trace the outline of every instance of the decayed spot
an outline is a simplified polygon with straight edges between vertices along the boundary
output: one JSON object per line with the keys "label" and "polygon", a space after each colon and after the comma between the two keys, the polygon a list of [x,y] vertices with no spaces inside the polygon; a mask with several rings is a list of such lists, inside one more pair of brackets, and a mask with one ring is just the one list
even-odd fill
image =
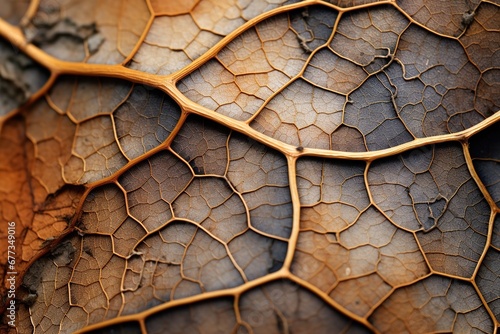
{"label": "decayed spot", "polygon": [[141,36],[151,15],[145,1],[141,0],[125,1],[89,1],[81,2],[72,0],[61,3],[50,0],[42,0],[35,15],[23,29],[27,39],[49,54],[59,59],[71,61],[110,64],[118,64],[122,62],[130,55]]}
{"label": "decayed spot", "polygon": [[[16,239],[8,239],[8,228],[1,229],[0,236],[0,244],[5,250],[0,258],[2,264],[2,279],[6,278],[8,255],[15,256],[15,268],[20,272],[25,272],[27,263],[49,243],[65,231],[76,213],[78,203],[84,190],[79,187],[67,187],[62,180],[60,165],[56,162],[60,158],[64,158],[69,149],[66,142],[67,137],[73,130],[67,120],[48,109],[44,101],[40,100],[33,109],[25,113],[23,118],[13,118],[3,124],[0,140],[0,216],[4,222],[14,222],[16,227],[12,230]],[[6,248],[12,244],[15,246],[15,250]],[[47,125],[36,128],[35,123]],[[16,254],[8,254],[8,250]],[[4,287],[10,286],[5,283]]]}
{"label": "decayed spot", "polygon": [[374,201],[391,219],[397,226],[409,230],[418,231],[417,236],[425,255],[433,269],[443,273],[465,277],[471,276],[485,246],[490,210],[485,200],[471,176],[467,168],[461,147],[456,144],[445,144],[434,147],[425,147],[407,152],[397,157],[382,160],[373,164],[368,173],[368,181]]}
{"label": "decayed spot", "polygon": [[24,240],[22,242],[18,241],[18,245],[22,251],[22,261],[28,261],[36,254],[67,230],[77,212],[77,207],[84,191],[81,187],[64,186],[55,193],[49,195],[39,204],[40,208],[33,216],[30,227],[25,232]]}
{"label": "decayed spot", "polygon": [[333,30],[332,30],[337,18],[338,13],[330,8],[319,6],[311,6],[299,9],[291,13],[290,18],[292,27],[297,33],[297,38],[299,39],[301,47],[307,52],[312,52],[321,46],[326,44],[332,34]]}
{"label": "decayed spot", "polygon": [[394,292],[374,313],[369,319],[380,332],[396,332],[401,333],[406,332],[410,333],[417,332],[434,332],[438,331],[449,332],[456,330],[465,331],[476,331],[490,334],[493,330],[493,324],[473,287],[468,283],[453,279],[437,276],[433,276],[409,286],[401,288]]}
{"label": "decayed spot", "polygon": [[[78,233],[65,239],[60,246],[37,262],[25,277],[24,285],[28,288],[31,294],[37,295],[37,299],[30,307],[30,312],[38,324],[36,330],[49,331],[73,331],[90,324],[117,316],[123,307],[121,286],[126,264],[125,259],[129,257],[131,251],[145,233],[138,223],[130,220],[127,215],[123,193],[116,186],[105,186],[90,193],[86,199],[77,228]],[[51,314],[51,319],[43,311],[51,305],[57,305],[57,311]]]}
{"label": "decayed spot", "polygon": [[[44,85],[48,78],[49,74],[46,70],[27,57],[23,54],[7,41],[0,39],[0,119],[6,114],[22,105],[32,95],[40,89]],[[5,8],[2,5],[2,10]]]}
{"label": "decayed spot", "polygon": [[[35,263],[29,270],[26,275],[23,283],[31,293],[38,295],[35,301],[26,312],[29,312],[31,319],[37,324],[29,330],[38,331],[58,332],[62,328],[71,328],[75,329],[83,326],[86,325],[85,321],[77,317],[72,319],[68,319],[68,314],[71,308],[69,297],[68,281],[70,280],[72,270],[80,255],[78,250],[81,244],[79,240],[75,237],[63,243],[53,251]],[[50,308],[50,313],[46,313],[46,308]],[[76,328],[74,326],[74,322],[78,323]]]}

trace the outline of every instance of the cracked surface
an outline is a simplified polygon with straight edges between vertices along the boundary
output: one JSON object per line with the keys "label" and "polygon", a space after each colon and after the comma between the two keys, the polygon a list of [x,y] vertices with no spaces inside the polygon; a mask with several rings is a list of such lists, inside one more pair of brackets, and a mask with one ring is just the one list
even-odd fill
{"label": "cracked surface", "polygon": [[[500,207],[499,130],[500,45],[499,4],[494,1],[311,1],[257,0],[121,1],[35,0],[31,1],[6,1],[0,12],[0,225],[16,222],[16,329],[3,316],[0,331],[8,333],[165,333],[352,333],[497,332],[500,327]],[[2,311],[8,306],[8,254],[0,256]],[[0,229],[0,248],[8,249],[7,227]]]}

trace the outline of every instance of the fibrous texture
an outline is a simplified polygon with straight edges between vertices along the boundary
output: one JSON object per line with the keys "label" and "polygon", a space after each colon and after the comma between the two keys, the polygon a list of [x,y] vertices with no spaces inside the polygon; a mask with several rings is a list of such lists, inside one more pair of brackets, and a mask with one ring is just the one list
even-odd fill
{"label": "fibrous texture", "polygon": [[[6,0],[0,7],[0,251],[2,311],[10,304],[7,246],[15,244],[16,328],[3,318],[0,331],[24,333],[419,333],[438,332],[497,333],[500,325],[500,27],[499,1],[359,0],[342,1],[228,0],[157,1]],[[10,222],[15,224],[15,241],[7,235]]]}

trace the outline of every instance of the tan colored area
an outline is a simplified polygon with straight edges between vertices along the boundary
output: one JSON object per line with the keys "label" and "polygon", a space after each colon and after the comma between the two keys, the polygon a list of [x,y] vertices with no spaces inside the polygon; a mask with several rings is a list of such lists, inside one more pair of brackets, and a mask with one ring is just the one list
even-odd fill
{"label": "tan colored area", "polygon": [[[2,311],[7,307],[7,222],[16,222],[16,296],[18,333],[62,333],[118,330],[142,333],[340,333],[498,332],[500,325],[500,170],[499,166],[500,6],[494,1],[305,1],[237,0],[160,1],[152,0],[116,1],[38,0],[19,2],[9,0],[0,10],[0,248]],[[0,331],[15,332],[3,317]]]}

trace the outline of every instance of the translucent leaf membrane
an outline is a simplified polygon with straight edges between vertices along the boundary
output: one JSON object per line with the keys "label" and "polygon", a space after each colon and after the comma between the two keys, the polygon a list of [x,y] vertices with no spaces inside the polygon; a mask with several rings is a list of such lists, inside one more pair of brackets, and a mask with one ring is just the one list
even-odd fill
{"label": "translucent leaf membrane", "polygon": [[293,77],[300,73],[309,53],[327,40],[336,18],[336,12],[328,9],[321,11],[319,7],[312,7],[311,11],[321,13],[317,20],[309,20],[309,12],[307,8],[275,16],[260,23],[238,36],[218,54],[216,58],[210,61],[184,79],[179,84],[179,88],[190,99],[206,107],[239,120],[245,120],[252,116],[270,97],[281,89]]}
{"label": "translucent leaf membrane", "polygon": [[[190,140],[207,141],[215,132],[226,137],[220,142],[226,162],[218,174],[202,175],[200,171],[210,170],[200,165],[194,168],[183,157],[196,157],[203,161],[213,161],[219,150],[200,150],[202,146],[193,142],[186,144],[184,139],[191,134],[181,131],[172,146],[173,151],[160,152],[133,167],[119,178],[119,185],[107,185],[97,188],[87,196],[77,228],[79,235],[68,239],[79,244],[74,250],[76,260],[73,264],[67,263],[71,275],[65,278],[69,297],[69,308],[66,312],[82,319],[78,324],[63,323],[60,330],[67,331],[121,315],[132,314],[173,299],[180,299],[205,292],[231,288],[280,269],[285,258],[287,247],[286,239],[291,231],[291,209],[286,160],[262,145],[241,138],[223,129],[219,130],[215,124],[195,118],[188,120],[185,127],[198,135]],[[34,307],[51,302],[39,294]],[[50,256],[45,260],[44,271],[51,267]],[[181,156],[175,151],[175,147],[182,147]],[[250,173],[243,182],[241,173]],[[30,291],[38,291],[39,287],[31,287]]]}
{"label": "translucent leaf membrane", "polygon": [[[172,99],[160,91],[144,85],[134,85],[129,82],[103,78],[61,77],[52,88],[43,107],[57,117],[71,123],[74,132],[66,140],[68,156],[61,160],[64,179],[69,183],[79,184],[97,181],[111,175],[133,159],[158,146],[170,135],[180,117],[180,108]],[[42,117],[41,112],[37,117]]]}
{"label": "translucent leaf membrane", "polygon": [[112,326],[109,327],[111,328],[99,330],[95,330],[94,333],[99,334],[113,333],[126,334],[134,334],[141,333],[140,325],[134,322],[125,322],[125,323]]}
{"label": "translucent leaf membrane", "polygon": [[23,54],[14,46],[3,39],[0,39],[0,120],[8,113],[19,107],[24,103],[45,84],[49,76],[48,71]]}
{"label": "translucent leaf membrane", "polygon": [[439,331],[445,332],[464,331],[468,332],[489,333],[493,332],[493,323],[472,286],[468,283],[453,279],[433,276],[408,287],[404,287],[399,289],[387,299],[371,317],[374,326],[381,332],[396,332],[403,333]]}
{"label": "translucent leaf membrane", "polygon": [[460,35],[471,23],[474,17],[476,9],[481,1],[476,0],[464,1],[452,1],[448,2],[442,1],[416,0],[418,1],[404,0],[398,0],[397,2],[400,7],[417,22],[423,25],[433,31],[444,35],[456,37]]}
{"label": "translucent leaf membrane", "polygon": [[[346,13],[340,21],[334,37],[330,45],[336,54],[352,63],[363,67],[368,74],[376,72],[391,61],[397,46],[398,39],[401,34],[408,26],[409,22],[402,14],[392,7],[386,6],[378,6],[367,10],[355,11]],[[358,86],[364,78],[360,78]]]}
{"label": "translucent leaf membrane", "polygon": [[[498,91],[500,86],[498,1],[297,1],[267,0],[111,1],[44,0],[31,2],[6,1],[0,8],[0,220],[16,222],[16,279],[17,333],[157,333],[161,332],[254,333],[390,333],[471,332],[494,333],[500,328],[499,257],[500,248]],[[2,315],[9,302],[7,252],[1,254]],[[0,248],[8,250],[8,229],[0,224]],[[0,332],[14,333],[4,316]]]}
{"label": "translucent leaf membrane", "polygon": [[344,7],[346,8],[351,7],[364,5],[378,2],[383,0],[322,0],[324,1],[340,7]]}
{"label": "translucent leaf membrane", "polygon": [[469,27],[460,39],[464,46],[472,62],[482,71],[495,68],[498,69],[500,62],[498,55],[498,49],[500,45],[500,32],[498,31],[500,4],[496,3],[482,2],[475,13],[474,18],[470,23]]}
{"label": "translucent leaf membrane", "polygon": [[500,278],[500,262],[499,264],[500,255],[498,250],[490,247],[484,259],[476,280],[481,293],[484,297],[495,317],[497,322],[500,320],[500,294],[498,290],[493,287],[498,287]]}
{"label": "translucent leaf membrane", "polygon": [[500,250],[500,219],[498,215],[497,215],[493,225],[493,234],[492,238],[491,247],[496,248],[494,249]]}
{"label": "translucent leaf membrane", "polygon": [[[487,116],[474,108],[475,94],[482,94],[476,85],[480,77],[480,72],[469,60],[466,53],[460,44],[453,40],[440,38],[412,25],[401,37],[398,51],[395,56],[402,65],[402,75],[398,75],[391,80],[405,80],[401,85],[413,84],[420,87],[416,90],[422,93],[396,101],[397,106],[401,105],[401,117],[411,131],[418,137],[434,135],[460,131],[477,123]],[[438,52],[447,49],[446,53]]]}
{"label": "translucent leaf membrane", "polygon": [[[394,287],[411,282],[429,272],[414,235],[398,229],[370,204],[363,177],[364,165],[333,161],[301,159],[297,165],[297,171],[299,194],[303,206],[301,212],[301,226],[292,272],[315,285],[348,310],[364,317],[374,306],[387,297]],[[352,290],[360,293],[353,294]]]}
{"label": "translucent leaf membrane", "polygon": [[495,70],[482,71],[468,56],[469,50],[454,39],[439,36],[412,23],[394,7],[380,6],[345,13],[339,20],[337,28],[333,30],[337,14],[334,10],[320,6],[310,6],[264,20],[237,36],[214,57],[179,82],[179,89],[191,100],[205,107],[240,121],[247,121],[256,130],[285,143],[297,146],[348,151],[370,151],[390,148],[418,138],[457,132],[479,123],[500,107],[497,99],[490,95],[490,87],[498,84]]}
{"label": "translucent leaf membrane", "polygon": [[151,1],[153,9],[156,16],[148,33],[129,66],[145,72],[161,74],[168,74],[181,69],[199,57],[227,35],[246,22],[258,15],[293,1],[288,0],[267,0],[247,1],[225,0],[198,0],[194,1],[183,1],[178,4],[174,2]]}
{"label": "translucent leaf membrane", "polygon": [[432,147],[424,147],[407,152],[398,157],[375,162],[368,172],[368,181],[374,201],[394,222],[399,227],[413,231],[419,231],[416,235],[423,251],[431,267],[438,272],[463,277],[471,277],[486,245],[490,212],[487,203],[467,169],[461,146],[454,143]]}
{"label": "translucent leaf membrane", "polygon": [[232,332],[243,333],[281,333],[285,331],[295,333],[310,331],[317,333],[341,332],[346,333],[369,333],[367,329],[351,320],[342,314],[331,309],[326,303],[310,292],[291,282],[286,280],[282,281],[271,282],[242,293],[236,301],[232,298],[222,297],[199,302],[189,306],[184,305],[163,311],[150,317],[146,321],[148,333],[183,333],[197,331],[202,327],[206,333]]}

